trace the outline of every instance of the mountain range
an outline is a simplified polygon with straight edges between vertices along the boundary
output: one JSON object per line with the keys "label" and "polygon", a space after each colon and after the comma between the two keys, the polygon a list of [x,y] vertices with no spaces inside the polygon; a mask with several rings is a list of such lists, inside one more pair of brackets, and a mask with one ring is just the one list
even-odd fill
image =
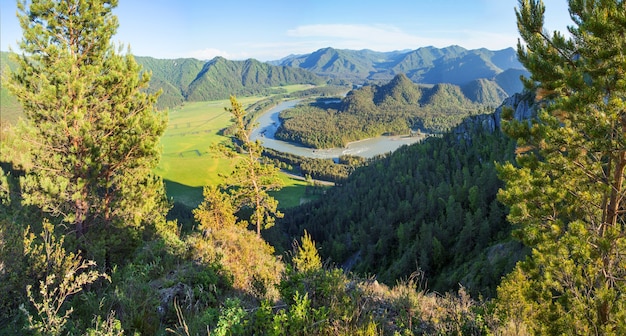
{"label": "mountain range", "polygon": [[242,96],[259,95],[270,93],[271,88],[285,85],[300,84],[309,84],[316,85],[323,84],[325,80],[311,72],[303,69],[268,64],[252,59],[241,61],[232,61],[221,57],[217,57],[207,62],[191,59],[157,59],[149,57],[136,57],[137,62],[142,65],[143,69],[152,73],[152,77],[149,89],[155,91],[163,89],[158,103],[160,108],[172,107],[187,101],[204,101],[220,99],[225,99],[232,95]]}
{"label": "mountain range", "polygon": [[[506,97],[523,90],[519,76],[529,74],[517,60],[515,50],[511,48],[495,51],[484,49],[467,50],[457,45],[444,48],[426,47],[413,50],[382,52],[367,50],[348,50],[325,48],[303,55],[292,55],[276,61],[262,62],[253,59],[234,61],[219,57],[206,61],[188,58],[182,59],[158,59],[150,57],[136,57],[137,62],[142,65],[143,69],[152,73],[149,91],[163,90],[157,105],[161,109],[175,107],[186,101],[198,101],[228,98],[232,94],[240,96],[271,93],[276,91],[276,87],[295,84],[351,83],[357,85],[370,83],[381,84],[391,81],[398,74],[405,74],[411,81],[425,85],[445,83],[461,86],[464,96],[475,102],[499,103]],[[12,67],[7,52],[2,52],[2,68]],[[9,101],[6,90],[3,89],[4,100]]]}
{"label": "mountain range", "polygon": [[390,81],[396,74],[403,73],[416,83],[429,84],[447,83],[459,85],[464,85],[479,79],[483,79],[495,82],[509,95],[521,91],[522,87],[519,76],[527,73],[517,58],[516,51],[512,48],[495,51],[484,49],[468,50],[458,46],[452,46],[444,48],[426,47],[408,51],[380,52],[368,50],[345,50],[330,48],[323,48],[309,54],[301,55],[293,55],[270,63],[276,65],[280,65],[306,69],[320,76],[348,80],[360,85],[368,81]]}
{"label": "mountain range", "polygon": [[413,82],[428,85],[446,83],[460,86],[465,96],[475,102],[498,104],[505,98],[521,91],[523,87],[519,77],[528,73],[517,59],[515,50],[511,48],[495,51],[484,49],[467,50],[457,45],[444,48],[425,47],[414,50],[386,52],[379,52],[368,50],[350,50],[323,48],[309,54],[289,56],[279,60],[264,63],[253,59],[242,61],[233,61],[218,57],[206,62],[193,59],[182,59],[166,60],[147,57],[135,57],[145,70],[153,72],[151,87],[154,91],[160,88],[164,91],[159,101],[160,107],[173,107],[185,101],[197,101],[227,98],[230,94],[245,95],[268,93],[270,88],[283,85],[298,84],[320,84],[326,82],[348,82],[356,85],[390,82],[397,74],[405,74]]}

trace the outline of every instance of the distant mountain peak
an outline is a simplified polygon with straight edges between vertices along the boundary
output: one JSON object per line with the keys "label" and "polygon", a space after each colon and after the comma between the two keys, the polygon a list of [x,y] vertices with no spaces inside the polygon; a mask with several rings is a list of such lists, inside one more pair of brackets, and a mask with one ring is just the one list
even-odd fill
{"label": "distant mountain peak", "polygon": [[393,83],[395,85],[402,83],[414,83],[403,73],[399,73],[391,80],[390,84],[392,84]]}
{"label": "distant mountain peak", "polygon": [[[469,50],[457,45],[453,45],[443,48],[438,48],[431,46],[421,47],[414,50],[386,52],[378,52],[367,49],[358,50],[338,49],[330,47],[322,48],[308,54],[290,57],[279,63],[271,63],[305,69],[321,76],[346,80],[358,84],[364,84],[370,81],[376,82],[391,81],[398,73],[404,73],[412,82],[429,84],[446,83],[464,85],[481,78],[493,80],[495,76],[510,69],[523,69],[513,48],[494,51],[484,48]],[[510,88],[516,87],[512,82]]]}
{"label": "distant mountain peak", "polygon": [[176,106],[186,101],[196,101],[224,99],[233,94],[242,96],[246,95],[263,94],[271,87],[294,84],[322,84],[324,80],[312,73],[303,69],[268,64],[251,58],[241,61],[231,61],[221,56],[217,56],[205,62],[194,59],[188,59],[166,60],[147,57],[136,57],[137,62],[141,64],[144,70],[153,72],[149,90],[156,91],[161,88],[163,92],[157,103],[160,108],[164,108]]}

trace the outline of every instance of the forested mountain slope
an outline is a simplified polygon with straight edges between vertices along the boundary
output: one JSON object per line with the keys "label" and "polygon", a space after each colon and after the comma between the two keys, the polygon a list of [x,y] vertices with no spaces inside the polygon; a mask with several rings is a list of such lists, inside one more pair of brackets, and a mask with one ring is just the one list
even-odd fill
{"label": "forested mountain slope", "polygon": [[163,89],[163,93],[158,102],[159,107],[171,107],[186,101],[200,101],[220,99],[226,99],[231,95],[245,96],[268,93],[271,87],[296,84],[320,84],[325,81],[313,73],[304,70],[281,66],[276,66],[250,59],[243,61],[232,61],[219,57],[207,62],[200,61],[193,59],[178,59],[174,60],[156,59],[149,57],[137,57],[137,62],[142,65],[145,71],[151,71],[153,76],[149,86],[151,90]]}
{"label": "forested mountain slope", "polygon": [[292,141],[316,148],[343,147],[349,142],[385,134],[392,135],[408,135],[413,128],[428,132],[442,132],[450,129],[460,123],[463,118],[469,115],[483,113],[488,109],[497,106],[506,94],[486,80],[478,80],[463,87],[451,84],[442,83],[427,87],[416,84],[403,74],[398,74],[390,82],[380,85],[367,85],[349,92],[340,103],[330,104],[326,101],[322,103],[303,104],[281,113],[281,125],[276,134],[277,138],[288,141]]}
{"label": "forested mountain slope", "polygon": [[162,93],[158,101],[158,105],[163,108],[176,106],[182,103],[186,100],[185,93],[203,67],[205,62],[194,59],[176,59],[168,60],[149,57],[136,57],[137,62],[142,65],[144,71],[150,71],[152,75],[150,86],[150,91],[156,91],[161,89]]}
{"label": "forested mountain slope", "polygon": [[508,95],[506,90],[495,82],[482,78],[480,78],[469,82],[461,87],[463,93],[470,101],[491,105],[497,105],[503,101]]}
{"label": "forested mountain slope", "polygon": [[[432,137],[419,144],[402,148],[390,155],[355,171],[343,185],[331,189],[323,199],[303,205],[288,212],[280,225],[288,236],[296,236],[306,229],[321,246],[320,252],[335,263],[346,264],[360,274],[376,274],[379,280],[390,283],[408,276],[418,268],[425,272],[430,289],[443,292],[456,289],[459,283],[473,292],[491,296],[502,275],[508,272],[524,252],[519,244],[510,240],[510,227],[505,220],[506,210],[496,199],[496,192],[503,186],[497,175],[494,163],[513,159],[515,143],[499,131],[499,119],[502,107],[496,113],[471,117],[455,130],[440,137]],[[530,116],[531,99],[517,95],[507,100],[507,104],[516,111],[518,117]]]}
{"label": "forested mountain slope", "polygon": [[[426,47],[408,51],[378,52],[368,50],[346,50],[330,48],[323,48],[309,54],[292,56],[272,63],[305,69],[322,76],[345,79],[360,84],[370,81],[378,82],[391,80],[396,74],[405,73],[413,82],[426,84],[449,83],[459,85],[464,85],[479,79],[484,79],[494,82],[495,85],[500,86],[497,76],[510,70],[515,70],[527,73],[517,59],[514,49],[510,48],[497,51],[492,51],[485,49],[468,50],[458,46],[452,46],[444,48]],[[500,88],[509,95],[520,92],[522,88],[518,75],[515,85],[505,85]]]}

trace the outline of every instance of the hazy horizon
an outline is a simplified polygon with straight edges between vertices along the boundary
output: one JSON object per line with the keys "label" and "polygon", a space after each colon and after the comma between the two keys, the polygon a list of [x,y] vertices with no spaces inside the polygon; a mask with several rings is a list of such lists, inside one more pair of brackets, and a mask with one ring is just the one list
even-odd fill
{"label": "hazy horizon", "polygon": [[[134,55],[166,59],[191,58],[206,60],[219,56],[232,60],[255,59],[262,61],[277,60],[292,54],[307,54],[326,47],[356,50],[366,49],[383,52],[409,50],[430,46],[441,48],[457,45],[467,49],[486,48],[490,50],[500,50],[516,46],[518,37],[514,10],[518,0],[481,0],[469,2],[421,0],[409,3],[397,0],[389,0],[380,5],[324,0],[294,4],[286,0],[263,2],[243,0],[229,2],[217,1],[185,1],[160,0],[148,3],[138,1],[121,1],[113,13],[118,16],[120,26],[112,41],[130,46]],[[0,4],[0,51],[16,50],[17,42],[21,37],[21,31],[15,14],[17,10],[15,1],[3,0]],[[546,1],[546,29],[563,31],[570,22],[566,0]]]}

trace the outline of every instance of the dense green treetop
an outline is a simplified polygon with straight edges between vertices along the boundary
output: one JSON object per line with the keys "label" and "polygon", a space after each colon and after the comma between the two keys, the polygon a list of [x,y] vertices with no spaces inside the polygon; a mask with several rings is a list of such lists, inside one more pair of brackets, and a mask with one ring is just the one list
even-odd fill
{"label": "dense green treetop", "polygon": [[573,24],[568,28],[570,37],[558,32],[550,33],[544,29],[544,5],[542,1],[521,0],[516,11],[521,38],[518,47],[519,59],[532,74],[526,81],[527,88],[536,91],[542,109],[534,122],[511,123],[506,126],[507,133],[518,141],[518,156],[515,164],[502,165],[499,172],[506,184],[499,198],[512,208],[508,219],[519,228],[516,235],[533,250],[532,257],[520,264],[501,286],[499,295],[504,309],[517,313],[510,314],[512,323],[538,334],[581,334],[614,335],[626,333],[626,301],[623,296],[626,291],[626,190],[624,182],[626,165],[626,50],[626,2],[615,0],[570,0],[568,4]]}
{"label": "dense green treetop", "polygon": [[[157,112],[152,108],[158,96],[144,93],[150,79],[149,73],[140,74],[140,68],[130,53],[123,54],[109,41],[118,28],[117,18],[111,13],[118,1],[42,1],[18,2],[20,24],[24,32],[20,47],[22,54],[14,56],[18,67],[11,75],[9,87],[23,107],[26,118],[23,130],[32,160],[32,167],[22,182],[25,203],[35,205],[51,216],[70,224],[70,231],[81,237],[93,229],[134,227],[134,234],[125,234],[126,238],[135,237],[145,224],[163,215],[163,183],[151,173],[160,158],[159,139],[166,126],[166,116]],[[134,245],[127,241],[125,248]]]}

